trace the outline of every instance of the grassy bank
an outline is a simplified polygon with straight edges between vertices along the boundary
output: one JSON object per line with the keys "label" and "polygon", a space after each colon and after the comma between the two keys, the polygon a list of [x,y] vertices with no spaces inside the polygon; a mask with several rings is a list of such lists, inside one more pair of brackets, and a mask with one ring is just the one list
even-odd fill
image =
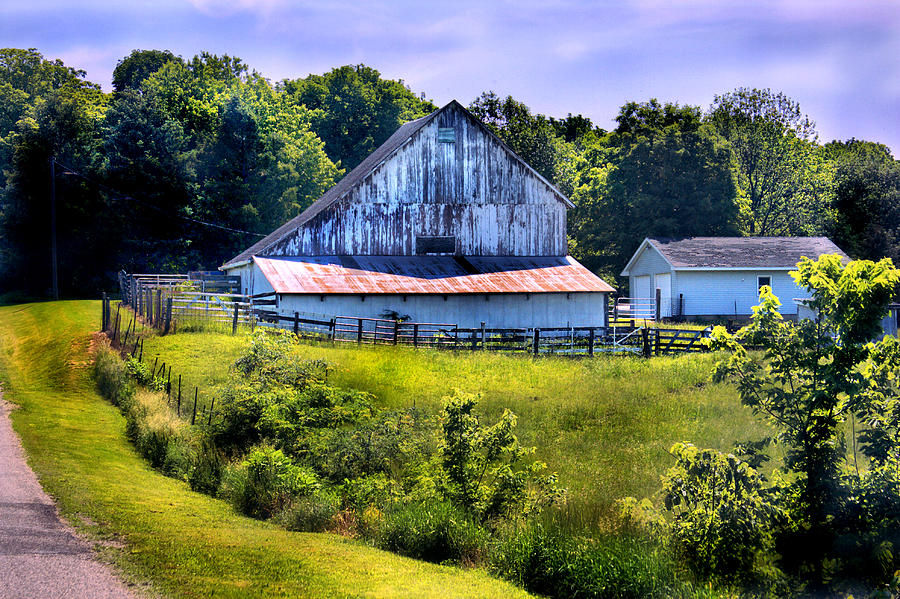
{"label": "grassy bank", "polygon": [[[689,440],[697,445],[730,450],[736,441],[757,439],[769,433],[764,425],[741,405],[732,386],[712,384],[708,378],[716,357],[708,354],[646,359],[604,355],[587,361],[548,357],[535,359],[497,354],[444,352],[385,346],[363,347],[323,344],[301,344],[297,350],[309,358],[323,358],[332,364],[328,382],[373,393],[382,406],[392,408],[414,405],[436,411],[442,398],[456,389],[484,394],[480,407],[493,419],[506,407],[519,415],[517,434],[525,444],[538,446],[538,456],[560,475],[561,482],[570,489],[568,514],[584,525],[600,524],[622,496],[650,496],[659,489],[659,477],[673,462],[666,450],[676,441]],[[247,339],[241,335],[206,333],[189,333],[146,339],[143,359],[166,361],[182,374],[189,385],[199,384],[211,394],[223,382],[227,365],[234,361]],[[209,351],[214,359],[202,357]]]}
{"label": "grassy bank", "polygon": [[[494,580],[481,572],[431,565],[390,554],[333,535],[292,533],[266,523],[238,516],[224,503],[190,491],[187,485],[153,471],[124,438],[124,420],[115,407],[98,397],[91,382],[88,353],[92,331],[98,327],[100,302],[57,302],[0,307],[0,374],[6,399],[21,406],[13,415],[14,426],[45,489],[56,498],[64,516],[98,543],[104,556],[116,564],[127,580],[138,583],[151,582],[154,590],[173,597],[392,597],[396,596],[449,597],[528,596],[512,586]],[[229,349],[238,343],[229,337],[185,334],[146,342],[145,355],[155,342],[157,348],[185,374],[212,385],[228,366]]]}

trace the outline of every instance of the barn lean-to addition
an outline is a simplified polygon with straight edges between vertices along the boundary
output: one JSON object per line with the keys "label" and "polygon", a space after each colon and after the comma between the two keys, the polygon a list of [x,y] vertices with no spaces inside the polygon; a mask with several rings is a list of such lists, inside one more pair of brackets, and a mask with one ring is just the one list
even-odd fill
{"label": "barn lean-to addition", "polygon": [[664,238],[648,238],[643,241],[620,275],[629,277],[629,295],[633,298],[655,298],[658,288],[660,317],[717,318],[748,318],[752,313],[752,307],[758,304],[760,286],[769,285],[782,302],[781,313],[792,318],[797,318],[797,299],[809,298],[809,292],[797,286],[790,274],[803,256],[815,259],[824,254],[840,254],[845,261],[850,259],[832,241],[824,237],[693,237],[680,239]]}
{"label": "barn lean-to addition", "polygon": [[573,205],[563,194],[525,163],[462,106],[454,100],[432,114],[401,126],[390,138],[304,212],[220,267],[229,275],[240,275],[244,294],[275,293],[279,312],[378,318],[397,313],[418,322],[439,322],[474,328],[483,322],[492,327],[605,326],[608,285],[567,254],[566,211]]}

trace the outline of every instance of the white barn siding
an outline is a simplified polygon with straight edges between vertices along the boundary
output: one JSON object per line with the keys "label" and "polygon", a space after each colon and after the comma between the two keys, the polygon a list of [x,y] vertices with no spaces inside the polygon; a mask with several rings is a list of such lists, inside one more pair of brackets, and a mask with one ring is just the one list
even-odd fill
{"label": "white barn siding", "polygon": [[452,324],[464,328],[475,328],[485,321],[487,328],[505,328],[530,327],[543,328],[573,326],[606,326],[606,293],[543,293],[537,294],[446,295],[410,295],[404,296],[382,294],[365,296],[364,302],[361,295],[280,295],[278,311],[289,316],[296,312],[321,315],[378,318],[387,310],[410,316],[412,322]]}
{"label": "white barn siding", "polygon": [[808,293],[797,286],[787,270],[777,271],[772,270],[706,271],[694,271],[684,270],[679,272],[673,301],[678,301],[679,294],[684,294],[683,307],[685,316],[746,316],[752,313],[752,307],[759,303],[757,281],[757,276],[771,276],[772,290],[782,303],[780,310],[782,314],[796,316],[797,306],[793,299],[809,297]]}
{"label": "white barn siding", "polygon": [[[415,255],[416,236],[456,236],[456,254],[471,255],[565,256],[567,252],[566,223],[566,205],[551,187],[508,153],[498,140],[487,134],[458,108],[450,107],[421,130],[340,200],[267,250],[264,255]],[[438,128],[452,128],[456,131],[456,143],[437,142]]]}

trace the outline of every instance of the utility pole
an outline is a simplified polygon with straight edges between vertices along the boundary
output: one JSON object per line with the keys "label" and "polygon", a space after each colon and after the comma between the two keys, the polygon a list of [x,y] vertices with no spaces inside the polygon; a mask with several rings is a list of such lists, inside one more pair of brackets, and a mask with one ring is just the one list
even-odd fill
{"label": "utility pole", "polygon": [[57,239],[56,216],[56,197],[55,174],[55,156],[51,156],[50,161],[51,191],[51,205],[50,209],[51,227],[51,251],[52,273],[52,295],[54,300],[59,300],[57,265]]}

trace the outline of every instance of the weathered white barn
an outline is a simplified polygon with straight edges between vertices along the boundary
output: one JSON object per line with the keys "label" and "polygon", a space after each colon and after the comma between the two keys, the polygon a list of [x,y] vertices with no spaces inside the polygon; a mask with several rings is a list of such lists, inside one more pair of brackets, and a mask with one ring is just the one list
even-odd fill
{"label": "weathered white barn", "polygon": [[660,317],[680,316],[702,318],[746,318],[752,314],[752,307],[758,304],[759,288],[768,284],[782,302],[781,313],[796,318],[798,304],[793,300],[809,297],[809,292],[797,286],[789,274],[803,256],[815,259],[824,254],[840,254],[844,259],[850,260],[835,244],[825,237],[695,237],[682,239],[660,238],[646,238],[621,273],[629,278],[629,295],[633,298],[655,298],[658,288]]}
{"label": "weathered white barn", "polygon": [[524,162],[461,105],[454,101],[431,114],[401,126],[388,140],[306,210],[221,267],[228,275],[240,275],[244,294],[275,293],[279,312],[378,318],[391,313],[410,317],[413,321],[456,324],[461,327],[477,327],[482,322],[494,328],[576,326],[605,326],[609,285],[567,255],[566,210],[574,205],[558,190]]}

